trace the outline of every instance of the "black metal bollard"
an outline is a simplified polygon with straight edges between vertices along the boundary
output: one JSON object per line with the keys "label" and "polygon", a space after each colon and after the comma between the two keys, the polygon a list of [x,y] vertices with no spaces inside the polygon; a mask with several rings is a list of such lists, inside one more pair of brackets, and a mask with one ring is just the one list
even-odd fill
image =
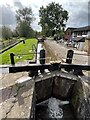
{"label": "black metal bollard", "polygon": [[[67,54],[66,63],[71,64],[72,63],[73,55],[74,51],[72,50],[68,50]],[[73,70],[71,69],[65,68],[65,70],[69,72],[69,71]]]}
{"label": "black metal bollard", "polygon": [[[40,51],[40,64],[43,64],[41,65],[45,64],[45,50],[44,49]],[[42,73],[44,73],[44,69],[43,69],[39,71]]]}
{"label": "black metal bollard", "polygon": [[40,52],[40,64],[45,64],[45,50],[43,48]]}
{"label": "black metal bollard", "polygon": [[14,65],[15,65],[14,56],[14,54],[12,53],[10,53],[11,64]]}
{"label": "black metal bollard", "polygon": [[66,61],[66,63],[71,64],[72,63],[73,55],[74,51],[72,50],[68,50]]}

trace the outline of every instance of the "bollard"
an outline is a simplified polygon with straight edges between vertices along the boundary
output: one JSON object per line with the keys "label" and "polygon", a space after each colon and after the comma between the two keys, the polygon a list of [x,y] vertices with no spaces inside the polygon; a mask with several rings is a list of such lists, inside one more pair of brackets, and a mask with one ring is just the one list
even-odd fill
{"label": "bollard", "polygon": [[[40,52],[40,64],[43,64],[41,65],[45,64],[45,50],[43,48]],[[44,73],[44,69],[43,69],[39,71],[42,73]]]}
{"label": "bollard", "polygon": [[40,52],[40,64],[45,64],[45,50],[43,48]]}
{"label": "bollard", "polygon": [[14,54],[12,53],[10,53],[11,64],[14,65],[15,65],[14,56]]}
{"label": "bollard", "polygon": [[[73,55],[74,51],[72,50],[68,50],[67,54],[66,63],[71,64],[72,63]],[[70,71],[72,71],[72,69],[65,68],[65,70],[69,72]]]}
{"label": "bollard", "polygon": [[66,61],[66,63],[71,64],[72,63],[73,55],[74,51],[72,50],[68,50]]}

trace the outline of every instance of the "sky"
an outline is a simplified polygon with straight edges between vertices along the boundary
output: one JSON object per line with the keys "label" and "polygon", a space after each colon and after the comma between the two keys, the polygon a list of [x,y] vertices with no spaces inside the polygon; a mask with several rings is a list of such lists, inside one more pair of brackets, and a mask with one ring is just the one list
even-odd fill
{"label": "sky", "polygon": [[88,5],[90,6],[89,2],[90,0],[0,0],[0,17],[1,17],[0,21],[0,25],[5,25],[9,26],[13,29],[15,28],[16,24],[15,11],[22,8],[27,7],[31,7],[33,12],[33,14],[35,18],[35,19],[32,24],[33,29],[39,31],[41,31],[41,27],[38,25],[39,19],[40,21],[39,16],[39,10],[42,5],[45,7],[46,6],[50,3],[52,2],[59,3],[63,8],[69,12],[69,18],[66,24],[66,27],[81,27],[86,26],[90,23],[88,19],[88,17],[90,14],[90,10],[88,10]]}

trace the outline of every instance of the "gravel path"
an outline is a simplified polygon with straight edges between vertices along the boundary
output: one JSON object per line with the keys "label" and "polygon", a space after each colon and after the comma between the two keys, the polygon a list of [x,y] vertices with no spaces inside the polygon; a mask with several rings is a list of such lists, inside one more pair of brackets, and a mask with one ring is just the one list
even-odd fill
{"label": "gravel path", "polygon": [[[64,62],[66,60],[67,52],[70,48],[71,49],[74,50],[74,54],[72,62],[74,64],[75,64],[90,65],[90,56],[87,56],[87,52],[81,51],[68,47],[68,48],[64,46],[64,45],[59,43],[58,45],[56,42],[57,41],[46,40],[45,43],[46,47],[47,45],[49,49],[50,52],[51,50],[51,54],[53,54],[52,56],[48,56],[48,57],[52,57],[54,54],[55,59],[54,57],[54,59],[52,58],[50,59],[52,60],[58,60]],[[84,75],[88,77],[90,80],[89,76],[90,78],[90,71],[83,71]],[[50,62],[49,60],[48,62]]]}
{"label": "gravel path", "polygon": [[61,60],[66,59],[67,53],[67,52],[69,49],[73,49],[74,51],[74,54],[72,63],[75,64],[82,64],[86,65],[90,64],[89,62],[90,58],[90,56],[87,56],[87,53],[82,51],[74,50],[74,49],[69,47],[70,48],[68,48],[63,45],[59,43],[58,45],[56,42],[57,41],[51,41],[47,40],[46,39],[45,44],[47,44],[49,48],[49,50],[50,48],[53,53],[54,55],[55,53],[56,59],[57,60]]}

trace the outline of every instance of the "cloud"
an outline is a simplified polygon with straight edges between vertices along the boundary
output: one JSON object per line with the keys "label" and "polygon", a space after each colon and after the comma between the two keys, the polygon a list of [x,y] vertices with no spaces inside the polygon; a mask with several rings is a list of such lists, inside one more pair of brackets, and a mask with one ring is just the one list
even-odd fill
{"label": "cloud", "polygon": [[39,31],[37,32],[41,31],[42,27],[41,29],[40,25],[37,24],[38,21],[35,21],[34,24],[31,25],[33,29]]}
{"label": "cloud", "polygon": [[[15,21],[15,9],[18,8],[27,7],[31,7],[33,12],[33,14],[36,19],[32,24],[33,28],[39,31],[40,29],[41,31],[41,27],[38,24],[39,20],[40,22],[39,17],[39,10],[42,5],[45,7],[47,5],[52,2],[55,2],[61,4],[63,8],[67,10],[69,13],[69,18],[67,22],[67,27],[78,27],[88,25],[89,23],[88,17],[90,18],[89,14],[90,15],[88,8],[88,1],[90,0],[81,0],[83,1],[75,0],[76,1],[70,0],[37,0],[39,1],[33,0],[14,0],[13,2],[13,6],[11,7],[12,6],[8,6],[6,5],[2,6],[2,21],[3,21],[2,23],[5,24],[10,25],[8,24],[15,26],[16,22]],[[7,1],[8,4],[10,4],[10,1],[13,1],[11,0],[4,0],[2,1]],[[1,13],[1,5],[0,7],[0,15]],[[1,24],[1,20],[0,23]],[[9,1],[9,3],[8,2]]]}
{"label": "cloud", "polygon": [[0,12],[1,10],[0,15],[2,17],[2,21],[1,19],[0,24],[8,26],[11,25],[15,25],[16,23],[15,14],[11,6],[9,5],[4,5],[0,6]]}
{"label": "cloud", "polygon": [[23,6],[19,0],[14,0],[14,6],[20,9],[21,8],[23,8]]}
{"label": "cloud", "polygon": [[88,25],[88,2],[78,2],[70,4],[69,5],[68,3],[67,8],[69,12],[69,19],[67,23],[67,27],[68,26],[72,27],[70,26],[75,27],[73,26],[78,27]]}
{"label": "cloud", "polygon": [[90,26],[90,2],[89,0],[88,7],[88,23]]}

